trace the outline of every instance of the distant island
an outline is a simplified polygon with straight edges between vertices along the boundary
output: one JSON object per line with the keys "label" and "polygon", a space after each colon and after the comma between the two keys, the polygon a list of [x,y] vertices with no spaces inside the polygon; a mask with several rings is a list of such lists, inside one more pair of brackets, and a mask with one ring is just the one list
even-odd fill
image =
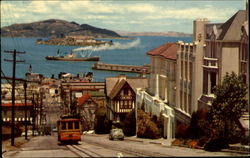
{"label": "distant island", "polygon": [[1,30],[1,37],[36,37],[57,38],[62,38],[68,36],[75,36],[79,35],[83,36],[87,36],[95,38],[120,38],[121,36],[117,33],[113,31],[105,29],[98,28],[87,24],[79,24],[75,22],[69,22],[64,20],[54,19],[51,19],[47,20],[29,23],[13,24],[9,26],[2,27]]}
{"label": "distant island", "polygon": [[136,32],[118,31],[114,31],[106,29],[99,28],[86,24],[79,24],[75,22],[74,21],[70,22],[64,20],[56,19],[48,19],[50,20],[46,20],[35,22],[27,23],[13,24],[9,26],[2,27],[1,30],[1,37],[34,37],[57,38],[63,38],[67,36],[84,36],[94,38],[109,38],[126,39],[126,37],[131,36],[162,36],[183,37],[189,37],[193,35],[191,34],[187,34],[187,33],[168,31],[170,32]]}
{"label": "distant island", "polygon": [[122,36],[164,36],[179,37],[190,37],[193,35],[191,34],[179,32],[170,31],[168,32],[132,32],[122,31],[116,30],[117,33]]}

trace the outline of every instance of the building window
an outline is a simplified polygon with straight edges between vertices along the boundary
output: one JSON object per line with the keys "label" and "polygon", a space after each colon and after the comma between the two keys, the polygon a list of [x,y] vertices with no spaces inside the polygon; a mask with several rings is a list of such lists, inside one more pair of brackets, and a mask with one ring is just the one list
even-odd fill
{"label": "building window", "polygon": [[187,112],[187,94],[188,93],[184,92],[184,111]]}
{"label": "building window", "polygon": [[120,102],[120,109],[124,108],[124,101],[122,99]]}
{"label": "building window", "polygon": [[216,72],[210,72],[210,76],[211,88],[210,92],[213,93],[214,92],[214,88],[216,85]]}
{"label": "building window", "polygon": [[191,82],[192,78],[192,62],[189,62],[189,79]]}
{"label": "building window", "polygon": [[181,90],[180,93],[180,107],[183,111],[183,94]]}
{"label": "building window", "polygon": [[204,70],[203,75],[203,92],[204,94],[208,94],[208,72]]}
{"label": "building window", "polygon": [[128,95],[128,89],[126,88],[125,87],[123,91],[125,92],[122,94],[127,95]]}
{"label": "building window", "polygon": [[189,101],[188,110],[189,114],[193,113],[192,112],[191,98],[191,94],[188,94],[188,100],[189,98],[188,103]]}
{"label": "building window", "polygon": [[187,61],[185,61],[185,78],[187,81],[188,77],[187,79],[188,74],[187,65],[188,67]]}
{"label": "building window", "polygon": [[211,43],[211,56],[209,57],[213,58],[216,58],[216,43],[217,42],[213,41]]}
{"label": "building window", "polygon": [[124,107],[122,108],[127,109],[128,108],[127,101],[126,99],[124,102]]}
{"label": "building window", "polygon": [[183,79],[183,61],[181,59],[181,79]]}
{"label": "building window", "polygon": [[190,46],[190,53],[193,53],[193,46]]}
{"label": "building window", "polygon": [[184,45],[181,45],[181,52],[184,52]]}

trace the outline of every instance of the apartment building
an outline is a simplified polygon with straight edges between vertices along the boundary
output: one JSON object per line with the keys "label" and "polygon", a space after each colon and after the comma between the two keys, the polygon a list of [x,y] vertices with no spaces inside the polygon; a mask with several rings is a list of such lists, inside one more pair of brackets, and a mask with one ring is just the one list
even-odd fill
{"label": "apartment building", "polygon": [[[209,109],[214,98],[213,87],[221,83],[226,72],[232,72],[233,71],[238,74],[242,74],[246,83],[249,79],[248,60],[248,47],[249,43],[248,38],[248,27],[247,10],[240,10],[228,20],[224,23],[210,23],[207,18],[194,20],[193,25],[193,42],[187,43],[180,41],[174,44],[172,43],[168,43],[147,53],[151,59],[151,70],[149,84],[149,88],[145,91],[138,89],[136,99],[138,109],[143,105],[147,113],[159,116],[161,113],[164,118],[164,137],[173,138],[177,128],[181,124],[189,124],[190,122],[192,113],[202,108]],[[172,59],[167,55],[176,53],[176,57]],[[171,45],[175,45],[176,49],[171,49]]]}
{"label": "apartment building", "polygon": [[158,118],[161,114],[164,119],[164,129],[163,136],[167,138],[173,138],[175,133],[175,128],[174,107],[176,103],[176,56],[178,47],[178,43],[167,43],[146,53],[150,56],[151,65],[151,69],[149,82],[149,86],[147,90],[137,89],[136,103],[138,108],[142,108],[143,105],[146,112],[150,114],[158,116]]}
{"label": "apartment building", "polygon": [[211,105],[213,98],[214,98],[213,91],[214,86],[215,86],[222,82],[223,78],[227,72],[229,73],[234,72],[239,75],[239,74],[243,75],[244,80],[247,84],[248,74],[247,75],[248,70],[247,64],[248,60],[248,31],[245,26],[248,25],[247,12],[246,10],[240,10],[231,17],[231,18],[224,23],[216,24],[211,23],[205,24],[204,30],[205,42],[206,46],[203,53],[202,68],[203,78],[202,93],[198,101],[199,106],[198,109],[203,108],[208,109]]}

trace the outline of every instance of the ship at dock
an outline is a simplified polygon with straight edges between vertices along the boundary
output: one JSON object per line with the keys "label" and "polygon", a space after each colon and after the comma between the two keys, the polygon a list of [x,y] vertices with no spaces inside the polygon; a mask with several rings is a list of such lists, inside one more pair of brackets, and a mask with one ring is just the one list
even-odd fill
{"label": "ship at dock", "polygon": [[99,61],[100,57],[98,56],[91,56],[91,53],[86,53],[86,52],[84,53],[82,52],[80,57],[78,56],[76,52],[79,50],[72,50],[69,54],[62,56],[64,55],[59,55],[60,53],[59,49],[57,52],[57,56],[46,56],[45,59],[47,60],[51,60],[66,61]]}

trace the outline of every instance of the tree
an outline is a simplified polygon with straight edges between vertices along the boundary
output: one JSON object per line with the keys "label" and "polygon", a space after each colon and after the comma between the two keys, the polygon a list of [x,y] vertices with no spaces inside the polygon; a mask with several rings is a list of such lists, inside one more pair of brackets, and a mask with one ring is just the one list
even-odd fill
{"label": "tree", "polygon": [[125,135],[128,136],[132,136],[136,134],[136,122],[135,113],[135,109],[134,109],[126,115],[125,119],[122,123],[123,130]]}
{"label": "tree", "polygon": [[111,128],[111,126],[110,121],[107,120],[106,115],[106,108],[104,107],[99,107],[95,112],[94,127],[95,133],[100,134],[102,134],[109,133],[109,132]]}
{"label": "tree", "polygon": [[208,120],[210,127],[210,137],[215,139],[219,138],[223,138],[227,141],[233,136],[231,135],[235,135],[236,129],[236,122],[241,116],[247,106],[247,101],[246,97],[247,91],[247,85],[243,82],[243,78],[241,76],[237,76],[233,71],[231,74],[227,73],[223,80],[221,84],[217,85],[214,89],[215,99],[213,100],[211,108],[208,113]]}
{"label": "tree", "polygon": [[150,115],[146,113],[142,110],[138,110],[138,126],[137,137],[142,138],[148,138],[155,139],[160,138],[160,132],[157,126],[151,119]]}

